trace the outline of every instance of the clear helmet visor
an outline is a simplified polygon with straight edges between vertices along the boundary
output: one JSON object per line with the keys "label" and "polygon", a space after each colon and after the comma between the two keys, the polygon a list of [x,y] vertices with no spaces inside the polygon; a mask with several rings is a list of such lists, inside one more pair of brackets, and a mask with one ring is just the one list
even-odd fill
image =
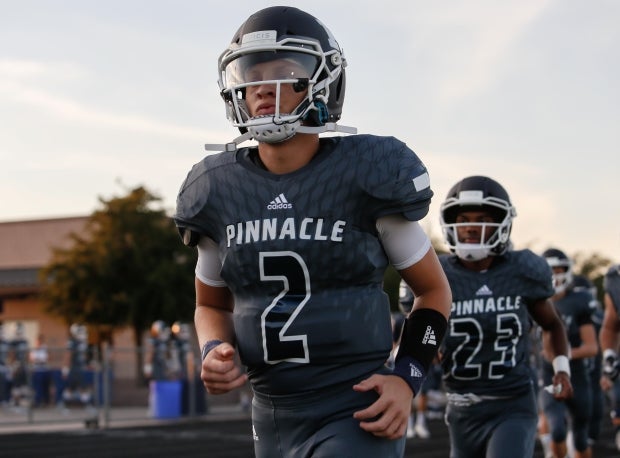
{"label": "clear helmet visor", "polygon": [[[246,128],[258,142],[276,143],[292,137],[298,130],[304,117],[312,107],[316,80],[323,67],[323,62],[317,54],[311,52],[284,50],[270,50],[247,53],[239,53],[225,63],[221,81],[222,91],[229,103],[229,117],[237,127]],[[275,94],[275,110],[273,114],[255,116],[251,115],[246,104],[246,93],[252,86],[273,85]],[[297,106],[281,112],[280,102],[283,86],[291,85],[295,93],[304,94]]]}
{"label": "clear helmet visor", "polygon": [[298,79],[314,80],[321,63],[318,56],[309,53],[290,51],[263,51],[244,54],[240,54],[225,65],[223,87],[230,90],[247,85],[266,82],[286,82],[295,83]]}

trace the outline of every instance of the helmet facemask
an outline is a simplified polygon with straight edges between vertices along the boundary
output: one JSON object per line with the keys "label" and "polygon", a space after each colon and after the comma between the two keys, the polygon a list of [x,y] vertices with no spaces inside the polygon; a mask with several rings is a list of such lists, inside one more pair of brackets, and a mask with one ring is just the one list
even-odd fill
{"label": "helmet facemask", "polygon": [[[324,125],[327,121],[327,105],[330,94],[330,85],[339,78],[345,63],[341,53],[334,49],[325,53],[318,42],[310,39],[294,38],[287,38],[277,41],[275,30],[244,35],[241,45],[232,45],[220,56],[219,63],[220,74],[219,83],[222,96],[226,103],[227,117],[243,133],[248,132],[251,137],[258,141],[268,143],[277,143],[287,140],[297,133],[316,132],[316,126]],[[275,85],[275,110],[273,114],[251,117],[245,99],[247,88],[261,85]],[[305,96],[298,105],[289,113],[280,113],[280,100],[282,86],[288,84],[292,85],[295,92],[305,91]],[[264,72],[253,71],[262,65]],[[304,124],[314,127],[307,130]]]}
{"label": "helmet facemask", "polygon": [[552,275],[555,294],[560,294],[567,290],[573,284],[572,262],[564,253],[558,250],[552,249],[545,252],[543,255],[546,259],[553,272]]}
{"label": "helmet facemask", "polygon": [[[490,256],[500,255],[509,249],[512,220],[516,213],[511,204],[505,200],[494,197],[483,197],[482,191],[461,191],[457,197],[448,198],[441,206],[440,213],[440,222],[448,248],[461,259],[467,261],[478,261]],[[457,222],[457,216],[461,211],[488,211],[493,217],[493,222]],[[459,241],[458,232],[459,227],[471,227],[474,226],[480,227],[480,243],[464,243]]]}

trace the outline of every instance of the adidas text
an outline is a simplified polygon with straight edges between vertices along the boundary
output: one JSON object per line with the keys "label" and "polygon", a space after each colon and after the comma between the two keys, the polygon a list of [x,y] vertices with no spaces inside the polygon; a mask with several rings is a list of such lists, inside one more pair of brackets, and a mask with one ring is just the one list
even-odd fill
{"label": "adidas text", "polygon": [[273,210],[278,209],[288,209],[292,208],[292,204],[288,203],[275,203],[273,202],[267,205],[267,209]]}
{"label": "adidas text", "polygon": [[281,193],[273,200],[267,205],[267,209],[271,210],[282,209],[290,209],[293,207],[291,203],[290,204],[283,193]]}

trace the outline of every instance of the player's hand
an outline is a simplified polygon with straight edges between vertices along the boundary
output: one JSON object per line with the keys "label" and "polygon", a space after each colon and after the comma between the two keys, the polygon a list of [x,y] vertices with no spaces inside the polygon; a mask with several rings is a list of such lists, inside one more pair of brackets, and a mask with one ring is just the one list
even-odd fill
{"label": "player's hand", "polygon": [[602,390],[604,391],[608,391],[613,388],[614,384],[614,383],[611,379],[604,375],[600,377],[599,384]]}
{"label": "player's hand", "polygon": [[609,379],[613,381],[617,379],[620,373],[620,362],[617,355],[612,351],[606,351],[604,356],[603,365],[602,371],[604,376],[608,377]]}
{"label": "player's hand", "polygon": [[375,391],[379,394],[379,398],[367,408],[354,413],[354,418],[360,421],[360,428],[376,436],[391,439],[398,439],[406,434],[408,418],[410,414],[413,395],[410,387],[402,378],[392,375],[382,375],[376,374],[353,386],[354,390],[360,392]]}
{"label": "player's hand", "polygon": [[235,362],[235,356],[236,352],[233,346],[228,343],[222,343],[211,350],[202,362],[201,375],[201,379],[206,389],[209,394],[223,394],[244,385],[247,380],[247,376]]}
{"label": "player's hand", "polygon": [[554,398],[561,401],[568,399],[573,397],[573,390],[569,375],[565,372],[559,372],[554,375],[552,380],[555,390],[553,394]]}

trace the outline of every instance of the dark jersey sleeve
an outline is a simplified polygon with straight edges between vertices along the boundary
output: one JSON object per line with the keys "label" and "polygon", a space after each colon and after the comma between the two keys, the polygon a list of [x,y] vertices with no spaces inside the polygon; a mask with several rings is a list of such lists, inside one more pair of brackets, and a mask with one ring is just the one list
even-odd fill
{"label": "dark jersey sleeve", "polygon": [[528,293],[523,299],[529,305],[551,297],[554,293],[552,274],[551,269],[545,259],[537,255],[530,250],[526,249],[519,251],[520,255],[518,259],[519,270],[524,281],[528,287],[524,289]]}
{"label": "dark jersey sleeve", "polygon": [[401,213],[410,221],[419,221],[427,215],[433,193],[430,186],[430,179],[427,169],[417,155],[404,143],[392,137],[384,137],[366,136],[360,135],[355,139],[359,143],[357,147],[350,150],[358,150],[359,161],[368,161],[368,174],[364,176],[361,185],[369,195],[373,197],[371,212],[375,219],[390,214]]}
{"label": "dark jersey sleeve", "polygon": [[203,210],[208,204],[211,188],[211,183],[210,175],[216,170],[234,161],[234,156],[230,153],[222,153],[208,156],[193,166],[183,183],[177,196],[176,209],[173,219],[185,243],[189,245],[196,245],[188,241],[197,242],[199,237],[206,236],[218,241],[217,230],[212,226],[213,221],[205,217]]}
{"label": "dark jersey sleeve", "polygon": [[574,293],[578,299],[577,300],[580,306],[576,315],[575,320],[578,326],[593,324],[592,315],[592,311],[590,307],[591,297],[590,293],[584,291],[574,292]]}
{"label": "dark jersey sleeve", "polygon": [[620,264],[611,267],[607,272],[604,278],[604,290],[610,297],[613,303],[617,313],[620,317]]}

